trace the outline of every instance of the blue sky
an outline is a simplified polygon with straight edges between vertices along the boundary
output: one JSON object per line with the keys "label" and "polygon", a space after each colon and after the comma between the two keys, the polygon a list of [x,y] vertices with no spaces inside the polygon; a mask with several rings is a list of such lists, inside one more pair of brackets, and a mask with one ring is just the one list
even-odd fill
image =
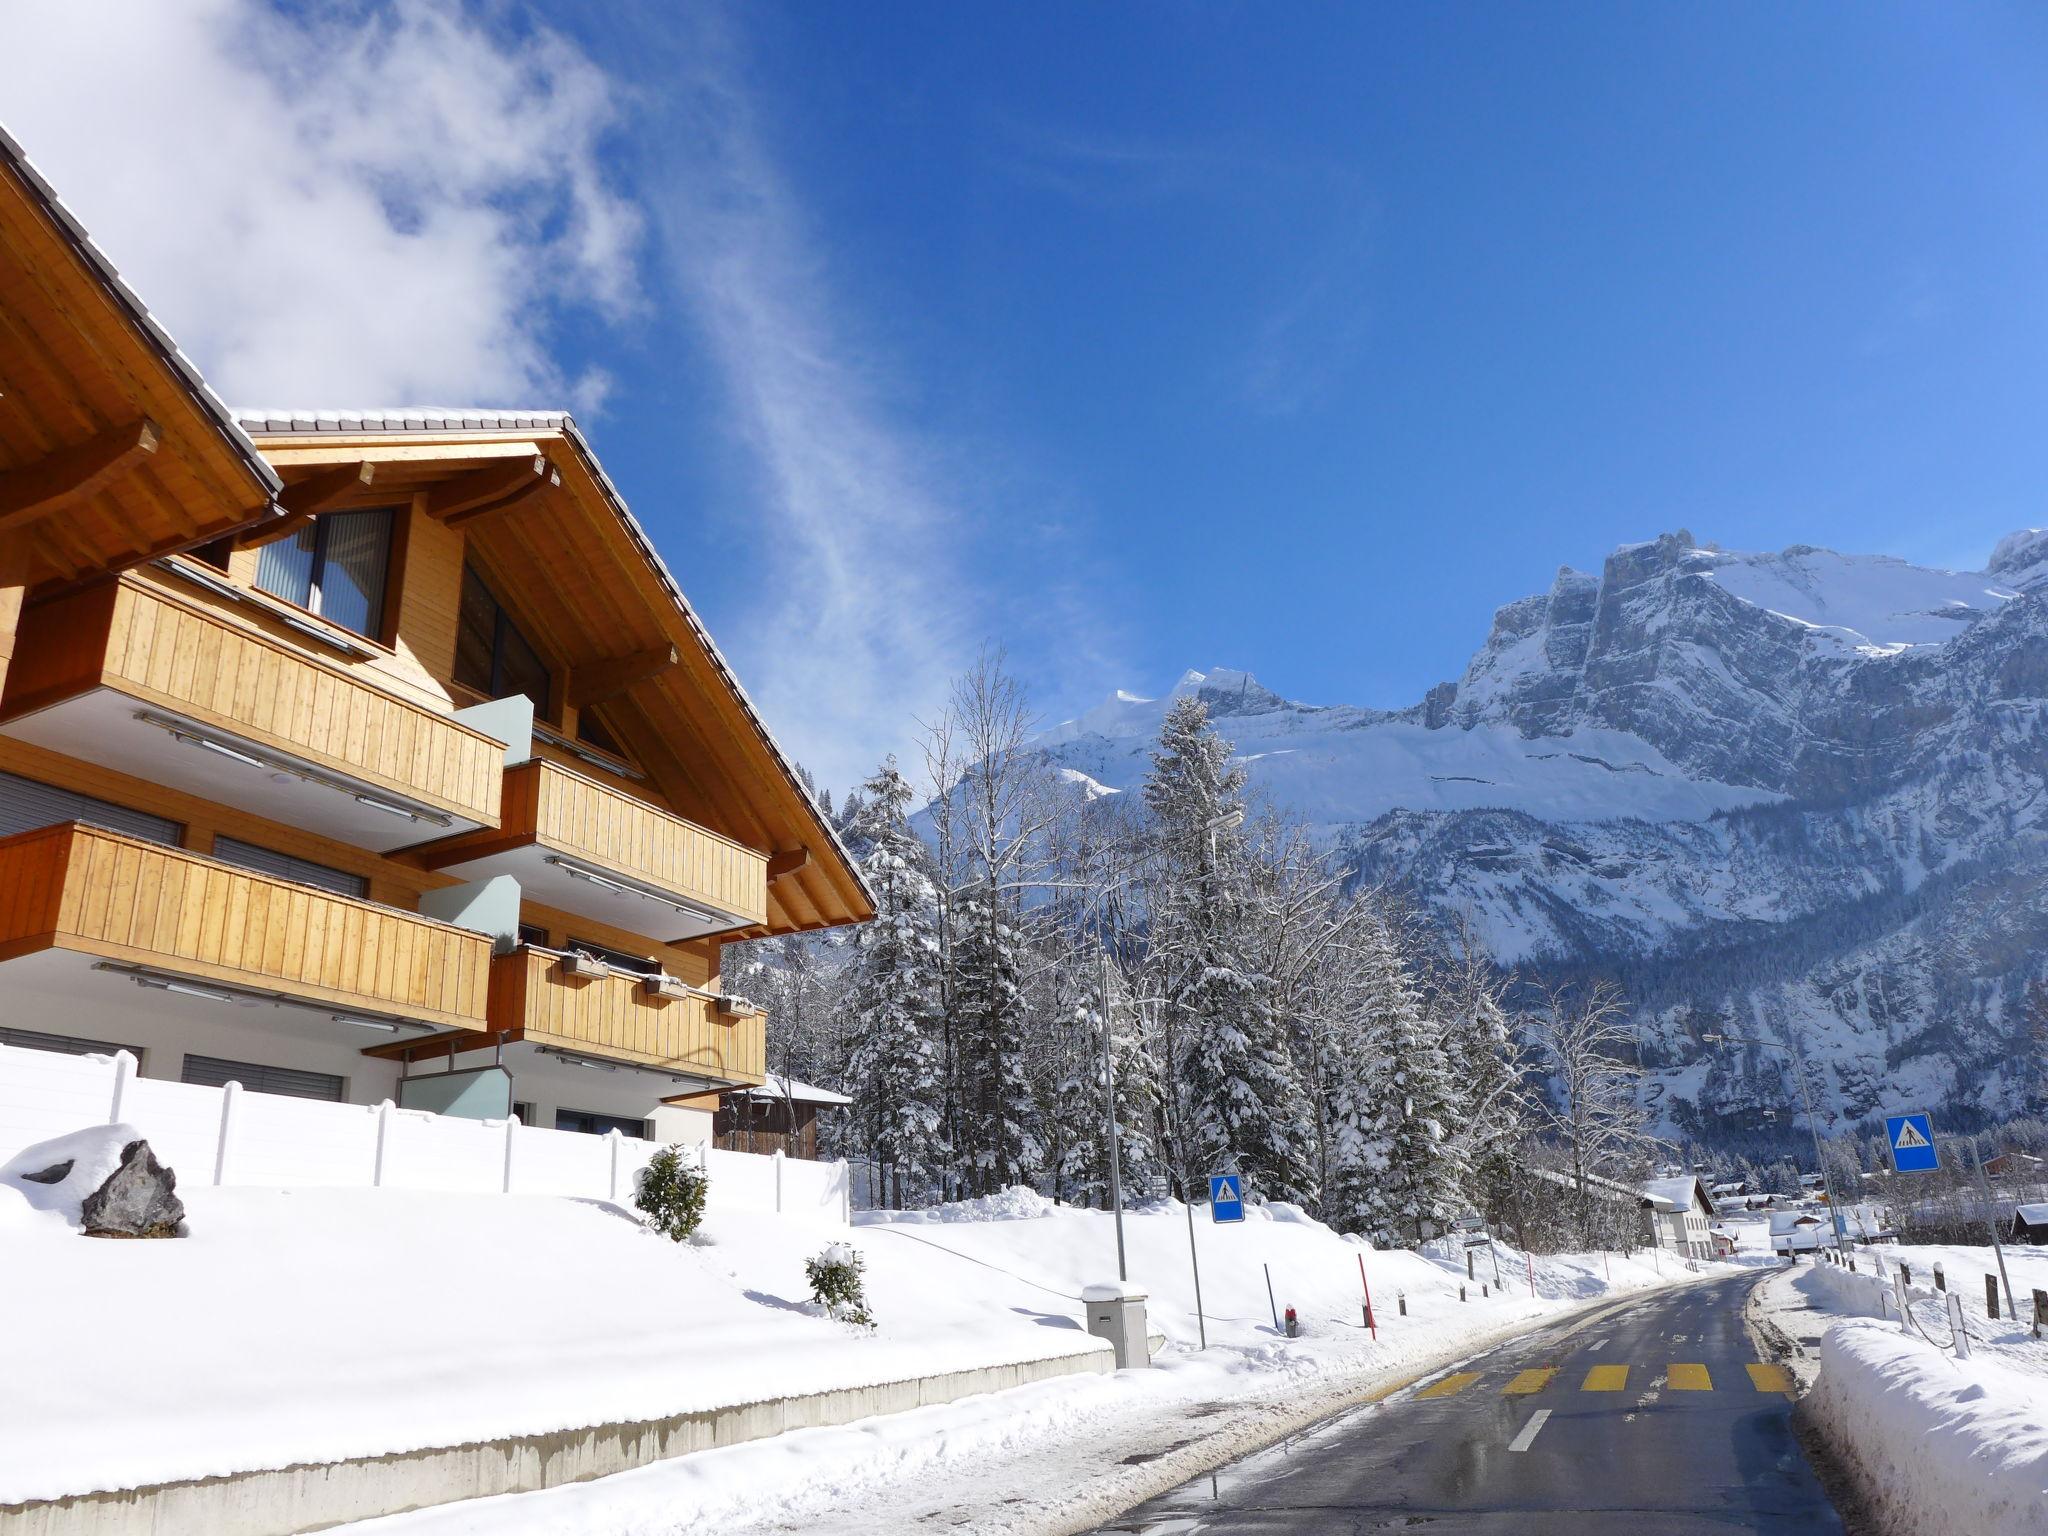
{"label": "blue sky", "polygon": [[[446,70],[453,108],[410,136],[476,131],[451,154],[372,163],[279,89],[276,129],[325,149],[300,172],[371,188],[389,218],[366,257],[472,263],[515,347],[463,337],[310,374],[231,353],[223,391],[311,405],[392,390],[514,403],[566,398],[789,743],[837,785],[907,736],[984,639],[1002,643],[1054,720],[1119,687],[1162,689],[1186,666],[1239,665],[1298,699],[1399,706],[1461,669],[1496,607],[1625,542],[1680,526],[1734,548],[1810,543],[1973,566],[2002,532],[2046,521],[2048,12],[2026,7],[806,4],[424,7],[440,31],[378,4],[300,5],[262,17],[248,0],[202,0],[216,60],[335,93],[334,36],[364,36],[361,122],[404,111],[381,78]],[[74,139],[90,118],[21,77],[12,123],[98,230],[125,211]],[[216,375],[204,282],[135,229],[138,285]],[[480,213],[500,218],[481,255],[458,239]],[[191,154],[158,168],[191,207]],[[80,32],[81,67],[107,70],[104,43]],[[135,159],[131,134],[109,143],[108,167]],[[419,164],[495,164],[467,180]]]}

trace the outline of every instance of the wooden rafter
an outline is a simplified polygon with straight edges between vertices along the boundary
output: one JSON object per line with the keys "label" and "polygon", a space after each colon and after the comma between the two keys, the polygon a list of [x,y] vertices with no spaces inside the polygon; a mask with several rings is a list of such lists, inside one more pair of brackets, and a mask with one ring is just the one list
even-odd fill
{"label": "wooden rafter", "polygon": [[244,534],[239,542],[247,548],[263,545],[294,534],[315,516],[373,484],[376,472],[375,465],[368,460],[335,467],[288,485],[276,500],[287,515]]}
{"label": "wooden rafter", "polygon": [[425,509],[429,516],[451,520],[523,491],[534,489],[551,472],[546,457],[539,454],[524,455],[465,473],[435,485],[426,495]]}
{"label": "wooden rafter", "polygon": [[162,436],[156,423],[147,417],[137,417],[16,469],[0,472],[0,530],[13,529],[93,494],[133,469],[157,450]]}
{"label": "wooden rafter", "polygon": [[567,691],[567,703],[579,709],[602,703],[616,697],[634,685],[657,676],[679,662],[680,654],[675,645],[670,643],[636,652],[576,666],[572,669]]}
{"label": "wooden rafter", "polygon": [[800,847],[776,852],[771,855],[767,867],[767,880],[773,882],[801,871],[810,863],[811,857],[809,847]]}
{"label": "wooden rafter", "polygon": [[443,520],[446,526],[453,528],[470,526],[483,519],[495,516],[532,501],[543,491],[560,487],[560,475],[550,467],[530,483],[495,500],[450,514]]}

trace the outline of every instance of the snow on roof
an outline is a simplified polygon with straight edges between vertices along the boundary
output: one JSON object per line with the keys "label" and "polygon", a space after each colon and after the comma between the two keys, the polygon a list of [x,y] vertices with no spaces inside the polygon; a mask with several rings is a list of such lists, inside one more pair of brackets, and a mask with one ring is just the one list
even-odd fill
{"label": "snow on roof", "polygon": [[1643,1194],[1665,1211],[1687,1210],[1693,1208],[1701,1182],[1694,1174],[1677,1177],[1652,1180],[1643,1185]]}
{"label": "snow on roof", "polygon": [[1769,1230],[1772,1236],[1782,1235],[1804,1227],[1819,1225],[1819,1218],[1806,1211],[1774,1211],[1769,1214]]}
{"label": "snow on roof", "polygon": [[2048,1203],[2028,1203],[2015,1207],[2017,1216],[2028,1225],[2048,1225]]}
{"label": "snow on roof", "polygon": [[761,1100],[787,1100],[829,1106],[846,1106],[854,1102],[850,1097],[832,1090],[820,1088],[774,1074],[769,1074],[765,1083],[735,1096]]}
{"label": "snow on roof", "polygon": [[341,432],[502,431],[542,428],[561,429],[570,417],[563,411],[482,407],[396,406],[355,409],[261,407],[235,407],[232,414],[246,431],[270,433]]}

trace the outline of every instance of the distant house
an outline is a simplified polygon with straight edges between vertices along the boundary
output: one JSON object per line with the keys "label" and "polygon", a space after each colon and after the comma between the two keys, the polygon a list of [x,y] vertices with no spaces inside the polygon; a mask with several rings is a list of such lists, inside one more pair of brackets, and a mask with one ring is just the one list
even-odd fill
{"label": "distant house", "polygon": [[2017,1243],[2048,1244],[2048,1203],[2032,1203],[2016,1206],[2010,1226],[2011,1240]]}
{"label": "distant house", "polygon": [[1799,1182],[1802,1188],[1810,1190],[1817,1190],[1823,1188],[1825,1181],[1823,1175],[1817,1172],[1799,1175]]}
{"label": "distant house", "polygon": [[1772,1211],[1769,1215],[1771,1248],[1776,1253],[1816,1252],[1824,1243],[1824,1228],[1821,1218],[1808,1211]]}
{"label": "distant house", "polygon": [[1748,1181],[1736,1180],[1712,1185],[1710,1191],[1711,1197],[1718,1202],[1732,1197],[1747,1196],[1750,1192]]}
{"label": "distant house", "polygon": [[1732,1259],[1736,1253],[1737,1243],[1733,1235],[1723,1228],[1716,1226],[1710,1232],[1712,1247],[1712,1257],[1718,1260]]}
{"label": "distant house", "polygon": [[821,1110],[845,1108],[853,1103],[849,1096],[769,1073],[763,1086],[724,1093],[714,1118],[713,1145],[723,1150],[766,1154],[779,1151],[788,1156],[813,1161],[818,1158],[818,1117]]}
{"label": "distant house", "polygon": [[2048,1175],[2048,1159],[2019,1152],[2005,1151],[1987,1160],[1984,1164],[1984,1172],[1991,1177],[2015,1176],[2032,1179],[2039,1179]]}
{"label": "distant house", "polygon": [[1652,1233],[1658,1245],[1692,1258],[1709,1258],[1714,1255],[1710,1224],[1716,1212],[1704,1182],[1697,1174],[1652,1180],[1642,1188],[1643,1203],[1651,1214]]}

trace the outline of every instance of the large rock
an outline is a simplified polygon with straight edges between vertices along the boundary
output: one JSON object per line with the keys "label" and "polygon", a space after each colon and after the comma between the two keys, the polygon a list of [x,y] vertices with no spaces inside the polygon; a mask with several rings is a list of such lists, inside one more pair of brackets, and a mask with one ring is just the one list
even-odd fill
{"label": "large rock", "polygon": [[90,1236],[153,1238],[178,1236],[185,1211],[175,1192],[176,1174],[157,1160],[146,1140],[136,1139],[125,1144],[118,1167],[84,1200],[81,1207],[83,1230]]}

